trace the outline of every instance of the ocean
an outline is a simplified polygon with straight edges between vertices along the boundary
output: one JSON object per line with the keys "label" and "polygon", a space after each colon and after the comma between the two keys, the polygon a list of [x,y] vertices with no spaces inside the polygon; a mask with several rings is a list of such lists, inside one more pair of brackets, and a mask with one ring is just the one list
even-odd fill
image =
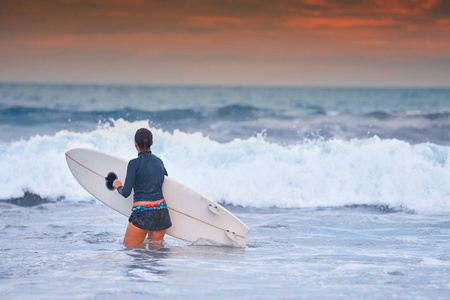
{"label": "ocean", "polygon": [[[277,299],[449,299],[450,292],[450,89],[184,86],[159,86],[28,84],[0,83],[0,181],[2,188],[0,199],[0,298],[7,299]],[[163,160],[170,176],[224,206],[250,227],[246,249],[184,242],[167,235],[163,248],[127,249],[121,244],[128,220],[93,198],[76,181],[67,167],[64,152],[75,147],[93,148],[130,159],[136,156],[133,141],[135,131],[142,127],[150,128],[154,135],[153,153]]]}

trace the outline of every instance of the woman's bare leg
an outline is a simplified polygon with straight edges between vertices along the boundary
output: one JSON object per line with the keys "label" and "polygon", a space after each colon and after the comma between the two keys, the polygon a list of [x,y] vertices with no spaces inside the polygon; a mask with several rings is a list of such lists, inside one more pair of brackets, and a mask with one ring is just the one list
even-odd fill
{"label": "woman's bare leg", "polygon": [[166,232],[166,230],[161,230],[163,231],[152,231],[148,232],[148,236],[151,243],[162,243],[164,239],[164,236]]}
{"label": "woman's bare leg", "polygon": [[124,245],[128,247],[137,245],[142,244],[148,232],[148,231],[142,229],[137,227],[131,222],[129,222],[127,228],[123,242]]}

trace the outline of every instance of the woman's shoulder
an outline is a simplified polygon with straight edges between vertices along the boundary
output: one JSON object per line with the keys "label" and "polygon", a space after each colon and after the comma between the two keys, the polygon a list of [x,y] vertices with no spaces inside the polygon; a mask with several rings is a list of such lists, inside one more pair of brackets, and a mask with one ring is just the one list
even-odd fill
{"label": "woman's shoulder", "polygon": [[137,157],[135,158],[130,160],[128,164],[130,165],[134,165],[138,163],[139,157]]}
{"label": "woman's shoulder", "polygon": [[162,163],[163,163],[162,159],[157,156],[153,154],[151,154],[151,157],[156,160]]}

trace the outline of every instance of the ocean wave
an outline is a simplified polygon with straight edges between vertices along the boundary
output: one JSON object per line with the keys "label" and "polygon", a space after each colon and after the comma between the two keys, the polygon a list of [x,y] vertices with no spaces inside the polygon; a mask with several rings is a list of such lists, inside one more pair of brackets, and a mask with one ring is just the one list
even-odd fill
{"label": "ocean wave", "polygon": [[[313,141],[288,146],[266,141],[263,134],[244,139],[237,139],[224,143],[219,143],[199,133],[187,133],[177,130],[169,132],[153,128],[154,138],[153,152],[164,160],[170,176],[216,201],[226,204],[248,207],[269,207],[292,208],[315,207],[339,207],[349,205],[385,205],[392,208],[405,208],[419,212],[435,212],[450,211],[450,165],[449,161],[450,147],[427,143],[412,145],[406,142],[393,139],[385,140],[375,137],[365,139]],[[107,124],[99,125],[97,129],[82,133],[63,130],[53,135],[37,135],[25,140],[10,142],[0,142],[0,172],[4,188],[1,199],[11,199],[23,197],[25,192],[36,195],[42,199],[66,199],[63,201],[89,201],[93,198],[75,181],[66,164],[64,154],[67,150],[77,147],[94,148],[130,159],[136,156],[133,144],[133,137],[137,128],[150,126],[148,121],[130,122],[120,119]]]}
{"label": "ocean wave", "polygon": [[143,109],[134,109],[125,107],[120,109],[110,110],[97,110],[87,111],[65,110],[46,108],[41,108],[14,106],[0,109],[0,116],[4,124],[19,125],[41,125],[47,123],[58,123],[62,124],[77,120],[79,122],[89,121],[95,124],[101,121],[106,121],[110,119],[117,119],[122,118],[131,121],[152,119],[155,122],[168,122],[176,120],[191,119],[198,119],[202,117],[201,114],[191,109],[173,109],[157,111],[151,111]]}
{"label": "ocean wave", "polygon": [[35,107],[16,106],[0,108],[0,116],[2,123],[14,125],[18,124],[23,125],[32,125],[57,122],[66,123],[72,120],[83,121],[90,121],[94,123],[105,120],[122,118],[128,121],[150,120],[155,123],[168,123],[173,121],[188,120],[206,121],[210,120],[239,121],[253,120],[268,117],[292,118],[290,117],[278,115],[268,110],[246,105],[234,104],[236,105],[227,105],[212,109],[189,108],[185,109],[169,109],[155,110],[147,109],[147,105],[142,105],[141,109],[126,107],[118,109],[92,110],[78,110]]}
{"label": "ocean wave", "polygon": [[58,197],[57,199],[43,198],[39,195],[37,194],[31,193],[28,191],[24,191],[23,196],[18,197],[14,197],[6,199],[1,199],[0,202],[8,203],[24,207],[29,207],[36,206],[41,204],[50,203],[63,199],[63,197]]}
{"label": "ocean wave", "polygon": [[[73,131],[83,131],[95,129],[98,124],[108,123],[112,120],[124,119],[129,122],[142,121],[148,121],[151,126],[169,131],[173,131],[177,129],[190,133],[201,132],[215,140],[223,142],[229,142],[236,138],[247,138],[264,131],[268,141],[291,144],[295,144],[306,139],[322,140],[341,139],[350,140],[355,138],[360,139],[377,136],[383,139],[399,139],[413,144],[428,142],[444,145],[450,145],[450,125],[449,112],[430,112],[412,111],[395,113],[377,110],[364,114],[351,115],[328,112],[320,106],[306,106],[302,108],[309,113],[295,112],[284,110],[262,108],[251,105],[235,104],[213,107],[195,107],[180,109],[166,109],[152,110],[151,106],[142,105],[140,109],[128,107],[123,107],[119,109],[89,110],[81,110],[62,108],[11,106],[0,107],[0,139],[10,140],[30,137],[37,133],[44,134],[54,134],[61,130],[69,128]],[[81,104],[78,109],[84,108]]]}
{"label": "ocean wave", "polygon": [[364,117],[371,118],[379,120],[388,120],[394,118],[394,116],[393,115],[383,111],[373,111],[375,112],[368,113],[364,115]]}
{"label": "ocean wave", "polygon": [[448,112],[438,112],[440,113],[435,113],[421,114],[420,117],[430,120],[449,120],[450,118],[450,113]]}

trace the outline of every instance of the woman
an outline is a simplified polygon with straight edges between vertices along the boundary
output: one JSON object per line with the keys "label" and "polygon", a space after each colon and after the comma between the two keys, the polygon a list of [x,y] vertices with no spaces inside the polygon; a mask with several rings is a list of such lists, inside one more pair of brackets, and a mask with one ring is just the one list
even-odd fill
{"label": "woman", "polygon": [[142,128],[135,133],[135,146],[138,152],[138,157],[130,161],[127,168],[127,173],[124,186],[123,187],[121,181],[116,179],[113,183],[113,187],[125,198],[131,194],[132,188],[134,188],[134,203],[124,239],[123,244],[126,246],[141,245],[148,233],[148,239],[153,243],[162,243],[166,231],[172,225],[168,211],[162,192],[162,185],[167,172],[161,159],[151,153],[150,147],[153,143],[153,135],[148,129]]}

